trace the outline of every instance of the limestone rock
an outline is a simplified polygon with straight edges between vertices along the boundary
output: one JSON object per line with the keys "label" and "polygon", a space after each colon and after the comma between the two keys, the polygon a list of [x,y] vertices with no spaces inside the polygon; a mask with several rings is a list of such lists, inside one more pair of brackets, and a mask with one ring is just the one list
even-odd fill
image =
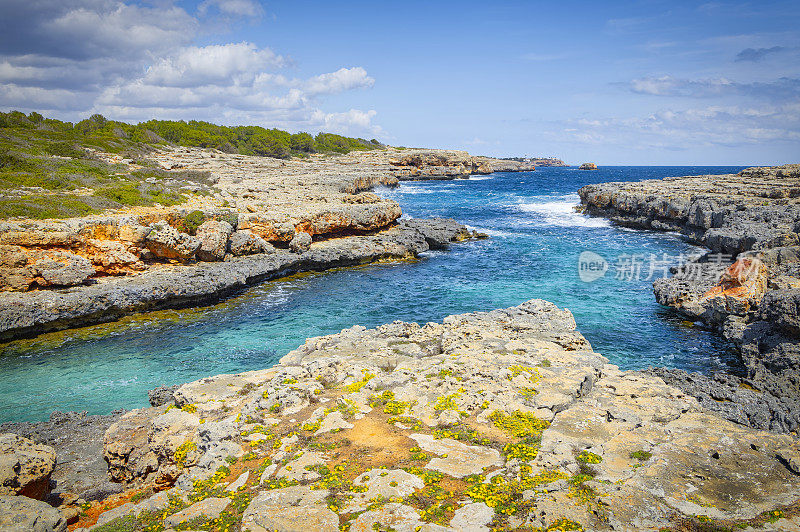
{"label": "limestone rock", "polygon": [[424,489],[425,485],[424,481],[419,477],[402,470],[372,469],[357,477],[353,480],[354,485],[368,487],[365,492],[357,492],[342,511],[351,512],[365,510],[373,499],[380,497],[388,499],[397,498],[401,499],[410,495],[419,489]]}
{"label": "limestone rock", "polygon": [[395,530],[399,532],[411,532],[416,531],[423,532],[446,531],[445,527],[420,521],[418,512],[412,507],[399,503],[390,503],[361,514],[353,521],[350,530],[354,532],[369,532],[375,530]]}
{"label": "limestone rock", "polygon": [[30,440],[13,434],[1,434],[0,439],[0,494],[7,495],[22,495],[35,499],[43,499],[50,491],[49,481],[56,463],[56,453],[52,447],[37,444]]}
{"label": "limestone rock", "polygon": [[582,163],[579,167],[580,170],[597,170],[597,165],[594,163],[589,162],[587,163]]}
{"label": "limestone rock", "polygon": [[229,244],[230,252],[235,256],[250,255],[262,253],[269,253],[274,251],[273,246],[257,235],[246,229],[241,229],[232,233]]}
{"label": "limestone rock", "polygon": [[219,261],[223,260],[228,248],[228,241],[233,231],[231,224],[225,221],[209,220],[203,223],[198,227],[195,236],[200,240],[201,245],[197,253],[198,259],[206,261]]}
{"label": "limestone rock", "polygon": [[284,477],[289,480],[304,481],[317,480],[321,475],[312,469],[314,466],[325,465],[325,456],[320,453],[310,451],[304,453],[300,456],[289,462],[276,472],[278,477]]}
{"label": "limestone rock", "polygon": [[276,530],[287,532],[307,532],[312,530],[323,532],[335,532],[339,530],[339,517],[325,505],[326,492],[318,490],[312,490],[303,486],[294,486],[286,488],[264,491],[254,498],[244,513],[242,523],[242,529],[254,532],[266,532]]}
{"label": "limestone rock", "polygon": [[455,530],[461,532],[485,532],[490,530],[488,526],[491,522],[495,514],[494,510],[483,502],[466,504],[455,511],[454,516],[450,523],[450,527]]}
{"label": "limestone rock", "polygon": [[146,247],[157,257],[185,261],[193,257],[201,246],[201,240],[179,231],[164,221],[160,221],[150,226],[151,230],[145,240]]}
{"label": "limestone rock", "polygon": [[95,274],[95,270],[92,266],[91,261],[83,257],[68,252],[58,251],[49,254],[45,257],[36,261],[33,265],[38,274],[37,278],[37,282],[43,286],[70,286],[82,283],[91,276]]}
{"label": "limestone rock", "polygon": [[67,528],[67,522],[59,511],[44,502],[21,496],[0,495],[0,529],[9,532],[65,532]]}
{"label": "limestone rock", "polygon": [[171,403],[174,403],[174,393],[179,387],[177,384],[172,386],[163,386],[148,391],[148,398],[151,406],[156,407]]}
{"label": "limestone rock", "polygon": [[185,522],[199,518],[216,519],[231,503],[231,498],[211,497],[195,503],[181,511],[167,517],[164,521],[165,526],[175,526]]}
{"label": "limestone rock", "polygon": [[501,465],[500,453],[495,449],[479,446],[471,446],[449,438],[445,438],[438,440],[429,435],[419,434],[411,434],[410,437],[415,440],[422,450],[443,456],[432,458],[425,468],[436,470],[454,477],[460,478],[473,474],[482,474],[486,468]]}
{"label": "limestone rock", "polygon": [[299,253],[306,251],[310,248],[312,241],[311,235],[305,232],[297,232],[289,244],[290,249],[294,252]]}

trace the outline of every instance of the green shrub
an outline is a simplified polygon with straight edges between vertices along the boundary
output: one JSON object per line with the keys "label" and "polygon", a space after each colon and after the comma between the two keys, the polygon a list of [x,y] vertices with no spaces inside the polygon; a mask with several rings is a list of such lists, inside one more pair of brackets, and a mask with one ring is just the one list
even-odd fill
{"label": "green shrub", "polygon": [[196,234],[197,229],[206,219],[205,215],[202,211],[196,210],[189,213],[180,223],[182,231],[187,233],[193,236]]}

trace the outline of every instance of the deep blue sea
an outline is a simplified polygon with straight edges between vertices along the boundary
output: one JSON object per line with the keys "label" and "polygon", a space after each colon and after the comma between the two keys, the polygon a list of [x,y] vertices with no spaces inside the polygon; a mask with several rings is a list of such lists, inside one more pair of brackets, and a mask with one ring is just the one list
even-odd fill
{"label": "deep blue sea", "polygon": [[[206,376],[269,367],[308,337],[334,333],[358,323],[370,327],[395,320],[433,322],[451,314],[508,307],[535,297],[545,299],[572,310],[580,330],[597,351],[625,370],[660,365],[706,372],[735,367],[737,360],[723,340],[656,304],[651,291],[653,264],[656,275],[663,275],[663,260],[701,251],[675,234],[627,230],[575,212],[578,189],[586,183],[651,179],[672,176],[739,172],[740,167],[606,167],[596,171],[580,171],[574,168],[543,168],[524,173],[501,173],[455,181],[414,182],[376,191],[399,202],[406,217],[449,216],[490,235],[491,239],[452,246],[450,250],[426,252],[420,261],[390,263],[297,276],[256,286],[215,306],[181,311],[164,311],[125,319],[121,322],[40,336],[36,339],[0,345],[0,420],[46,420],[53,410],[73,410],[103,413],[147,405],[147,390],[157,386],[186,382]],[[591,251],[605,258],[611,266],[605,276],[588,284],[578,277],[578,258],[582,251]]]}

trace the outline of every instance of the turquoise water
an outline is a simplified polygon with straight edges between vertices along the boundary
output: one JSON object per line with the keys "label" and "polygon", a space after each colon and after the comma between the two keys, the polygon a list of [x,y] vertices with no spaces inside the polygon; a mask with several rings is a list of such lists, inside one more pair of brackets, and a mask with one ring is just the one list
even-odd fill
{"label": "turquoise water", "polygon": [[[573,311],[580,330],[598,351],[626,370],[661,365],[705,372],[728,368],[737,362],[724,342],[711,333],[685,323],[680,317],[654,303],[650,280],[615,280],[613,266],[620,254],[674,255],[699,251],[674,234],[624,230],[574,212],[579,187],[590,182],[660,178],[665,176],[737,172],[740,168],[706,167],[615,167],[589,172],[568,168],[543,168],[529,173],[501,173],[467,180],[405,183],[393,190],[383,189],[377,193],[398,200],[407,216],[449,216],[491,235],[489,240],[455,245],[448,251],[429,251],[416,263],[401,262],[298,276],[290,279],[262,284],[220,304],[198,310],[161,312],[126,320],[120,324],[92,327],[4,345],[0,363],[0,420],[45,420],[53,410],[86,410],[93,414],[147,405],[147,390],[157,386],[185,382],[206,376],[268,367],[308,337],[333,333],[356,324],[371,327],[398,319],[418,322],[437,321],[450,314],[512,306],[532,298],[543,298]],[[578,279],[577,258],[583,250],[595,251],[612,263],[612,270],[602,279],[587,284]]]}

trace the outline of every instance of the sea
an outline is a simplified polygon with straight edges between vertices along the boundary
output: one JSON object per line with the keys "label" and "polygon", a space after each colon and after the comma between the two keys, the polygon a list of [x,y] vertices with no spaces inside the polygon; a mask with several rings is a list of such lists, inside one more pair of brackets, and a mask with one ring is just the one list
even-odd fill
{"label": "sea", "polygon": [[543,167],[531,172],[499,173],[451,181],[402,182],[397,188],[378,188],[376,194],[399,201],[405,217],[449,216],[490,238],[453,245],[447,250],[426,251],[418,260],[391,262],[298,275],[253,286],[217,304],[201,308],[161,311],[129,317],[113,323],[46,334],[33,339],[0,344],[0,421],[45,421],[54,410],[104,414],[148,405],[147,390],[160,386],[182,383],[217,374],[267,368],[311,337],[330,334],[355,325],[371,327],[396,320],[423,323],[440,320],[447,315],[512,307],[532,298],[546,299],[574,313],[578,328],[596,350],[622,369],[641,369],[657,365],[707,373],[718,371],[740,372],[740,362],[730,346],[714,333],[657,304],[652,293],[652,280],[667,274],[669,265],[704,252],[678,234],[626,229],[576,211],[579,187],[589,183],[658,179],[669,176],[734,173],[743,167],[615,167],[583,172],[573,167]]}

